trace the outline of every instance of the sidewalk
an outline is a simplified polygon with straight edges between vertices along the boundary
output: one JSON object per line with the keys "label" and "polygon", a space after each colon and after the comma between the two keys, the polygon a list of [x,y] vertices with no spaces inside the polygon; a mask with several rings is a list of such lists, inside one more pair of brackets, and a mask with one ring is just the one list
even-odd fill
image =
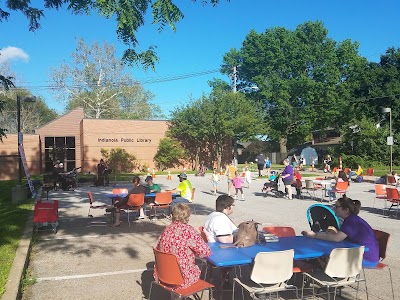
{"label": "sidewalk", "polygon": [[[97,188],[85,186],[70,192],[49,192],[49,198],[60,200],[60,224],[58,233],[54,236],[51,231],[38,233],[33,249],[29,266],[37,282],[27,289],[22,299],[125,299],[147,299],[152,276],[152,271],[154,259],[152,249],[164,227],[171,222],[165,219],[156,221],[142,220],[132,222],[130,228],[126,221],[126,215],[122,215],[123,223],[121,227],[115,228],[104,226],[105,217],[101,211],[93,211],[94,218],[87,218],[89,206],[86,193],[91,190],[95,199],[103,203],[111,203],[105,195],[111,188]],[[232,218],[236,224],[252,219],[265,224],[293,226],[298,235],[302,230],[309,230],[306,214],[307,207],[317,202],[311,199],[299,200],[287,200],[263,196],[261,189],[265,180],[259,180],[255,177],[250,189],[244,189],[246,202],[237,201]],[[363,208],[360,216],[367,220],[373,228],[391,232],[391,237],[386,262],[391,266],[393,279],[400,277],[400,254],[397,250],[400,246],[399,220],[395,218],[383,218],[380,210],[372,207],[374,196],[372,183],[364,182],[351,185],[347,196],[363,201]],[[205,217],[214,210],[216,197],[212,195],[212,185],[208,177],[196,177],[189,174],[189,179],[196,188],[196,206],[197,216],[191,216],[190,223],[196,228],[204,223]],[[390,299],[389,277],[386,272],[367,271],[368,287],[371,299]],[[173,188],[179,183],[175,175],[170,182],[164,176],[158,176],[155,180],[163,189]],[[169,295],[155,288],[152,299],[169,299]],[[226,192],[228,186],[224,177],[220,183],[220,190]],[[395,284],[395,292],[400,295],[400,287]],[[283,299],[292,299],[293,295],[285,294]],[[382,203],[377,203],[375,207],[382,207]],[[365,293],[358,295],[364,300]],[[239,300],[242,293],[236,293]],[[227,294],[225,299],[232,299]],[[209,297],[204,293],[203,298]]]}

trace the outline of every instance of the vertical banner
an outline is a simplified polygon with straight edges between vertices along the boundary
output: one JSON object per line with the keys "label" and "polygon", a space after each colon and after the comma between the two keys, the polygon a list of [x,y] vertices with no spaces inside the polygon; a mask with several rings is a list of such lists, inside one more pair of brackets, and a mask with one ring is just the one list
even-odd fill
{"label": "vertical banner", "polygon": [[35,196],[35,190],[30,176],[25,154],[23,144],[20,144],[19,147],[19,151],[24,169],[26,177],[27,178],[29,187],[32,194],[32,198],[36,197]]}

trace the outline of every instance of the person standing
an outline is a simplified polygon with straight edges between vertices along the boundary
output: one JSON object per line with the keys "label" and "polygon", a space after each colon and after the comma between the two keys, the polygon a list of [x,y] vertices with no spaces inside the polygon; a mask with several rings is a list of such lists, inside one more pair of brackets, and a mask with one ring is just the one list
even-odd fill
{"label": "person standing", "polygon": [[270,174],[271,166],[271,162],[268,156],[265,161],[265,169],[266,167],[267,176],[271,175]]}
{"label": "person standing", "polygon": [[257,156],[255,160],[257,164],[259,176],[260,178],[262,175],[262,171],[264,168],[264,166],[266,162],[266,160],[263,154],[261,152],[261,154]]}
{"label": "person standing", "polygon": [[292,191],[291,184],[293,183],[294,175],[294,171],[293,167],[289,164],[289,159],[285,159],[283,162],[285,166],[285,168],[281,174],[281,177],[284,183],[285,188],[287,192],[287,196],[285,196],[285,198],[292,199]]}
{"label": "person standing", "polygon": [[[203,239],[198,231],[190,225],[188,224],[190,215],[190,209],[188,205],[180,203],[175,206],[172,211],[172,223],[165,228],[160,237],[157,244],[156,249],[167,253],[171,253],[177,256],[178,261],[183,277],[183,282],[178,288],[186,288],[196,283],[200,277],[201,271],[195,262],[195,256],[203,258],[211,255],[211,249]],[[153,276],[157,281],[157,264],[155,264]]]}
{"label": "person standing", "polygon": [[103,159],[100,159],[99,163],[97,166],[97,177],[98,175],[97,182],[97,186],[101,185],[106,186],[110,185],[109,184],[109,179],[108,172],[106,172],[107,168],[107,166],[104,161]]}
{"label": "person standing", "polygon": [[238,191],[242,192],[241,193],[241,200],[244,201],[243,189],[242,186],[244,181],[243,180],[240,176],[238,171],[236,171],[235,174],[235,176],[232,181],[233,185],[235,188],[235,194],[234,198],[235,200],[238,199]]}
{"label": "person standing", "polygon": [[218,184],[220,180],[220,176],[216,168],[215,169],[214,167],[213,172],[211,176],[211,181],[213,186],[214,194],[215,195],[217,194],[218,190]]}
{"label": "person standing", "polygon": [[234,233],[237,229],[236,225],[233,223],[229,217],[233,212],[234,203],[234,199],[230,196],[226,195],[220,195],[216,200],[216,211],[210,214],[205,221],[204,230],[205,233],[209,242],[234,243]]}
{"label": "person standing", "polygon": [[231,190],[233,186],[233,183],[232,183],[234,176],[235,178],[235,173],[237,170],[236,166],[234,165],[234,161],[231,161],[230,165],[226,167],[225,176],[227,176],[228,190],[228,196],[232,195],[231,194]]}
{"label": "person standing", "polygon": [[292,156],[291,160],[291,164],[293,168],[296,168],[298,163],[298,160],[295,154],[295,152]]}
{"label": "person standing", "polygon": [[252,180],[252,174],[248,167],[246,167],[245,170],[245,180],[248,185],[247,188],[251,188],[250,187]]}

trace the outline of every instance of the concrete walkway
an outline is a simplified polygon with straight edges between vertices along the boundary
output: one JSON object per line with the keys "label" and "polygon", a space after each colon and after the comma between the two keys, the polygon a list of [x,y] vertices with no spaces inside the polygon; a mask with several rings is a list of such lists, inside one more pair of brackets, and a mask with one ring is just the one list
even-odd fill
{"label": "concrete walkway", "polygon": [[[93,210],[94,218],[87,218],[89,205],[86,192],[92,191],[95,199],[102,203],[111,203],[104,193],[110,192],[111,188],[99,188],[83,186],[74,191],[66,192],[50,192],[49,197],[60,201],[60,222],[58,234],[54,235],[51,231],[37,233],[33,247],[29,268],[36,279],[35,283],[24,292],[23,299],[81,299],[147,299],[152,276],[152,271],[154,259],[152,249],[164,227],[171,222],[165,219],[156,221],[140,220],[131,223],[130,228],[126,221],[126,215],[122,215],[123,224],[117,228],[108,227],[103,224],[105,218],[101,210]],[[293,226],[298,234],[309,227],[306,216],[306,209],[317,201],[309,199],[301,200],[288,200],[262,196],[261,189],[265,180],[254,180],[250,189],[244,188],[245,201],[237,201],[232,218],[235,224],[252,219],[265,224]],[[400,278],[400,246],[399,219],[383,217],[380,209],[384,204],[378,201],[373,209],[374,185],[365,181],[364,183],[352,183],[348,192],[349,197],[360,200],[363,206],[360,216],[369,222],[373,228],[383,230],[392,234],[388,251],[388,256],[385,261],[391,266],[397,300],[400,296],[400,289],[395,279]],[[212,185],[209,177],[188,176],[196,190],[195,197],[197,216],[191,216],[190,224],[196,227],[204,224],[205,217],[214,210],[216,197],[212,195]],[[370,299],[390,299],[389,274],[385,271],[367,271],[367,276]],[[155,180],[163,189],[174,188],[178,183],[178,178],[174,175],[171,182],[164,176],[158,176]],[[157,288],[151,299],[169,299],[169,295]],[[224,178],[220,184],[221,191],[226,192],[228,186]],[[295,299],[293,294],[284,294],[283,299]],[[224,299],[231,299],[231,295],[225,295]],[[365,298],[365,294],[361,293],[361,298]],[[241,300],[241,293],[237,293],[239,297]],[[204,299],[209,297],[205,294]]]}

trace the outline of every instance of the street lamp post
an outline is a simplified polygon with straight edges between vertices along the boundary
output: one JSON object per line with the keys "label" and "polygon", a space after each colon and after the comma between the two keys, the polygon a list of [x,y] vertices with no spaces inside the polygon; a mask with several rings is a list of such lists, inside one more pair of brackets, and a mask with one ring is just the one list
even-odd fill
{"label": "street lamp post", "polygon": [[23,142],[23,140],[21,130],[21,101],[28,102],[35,102],[37,97],[33,96],[28,96],[22,98],[22,100],[20,95],[17,95],[17,121],[18,141],[18,180],[20,187],[22,184],[22,164],[21,155],[19,150],[20,146]]}
{"label": "street lamp post", "polygon": [[387,145],[389,146],[390,150],[390,174],[392,171],[393,163],[393,144],[392,125],[392,119],[391,108],[383,108],[382,111],[384,113],[389,113],[389,135],[387,138]]}

